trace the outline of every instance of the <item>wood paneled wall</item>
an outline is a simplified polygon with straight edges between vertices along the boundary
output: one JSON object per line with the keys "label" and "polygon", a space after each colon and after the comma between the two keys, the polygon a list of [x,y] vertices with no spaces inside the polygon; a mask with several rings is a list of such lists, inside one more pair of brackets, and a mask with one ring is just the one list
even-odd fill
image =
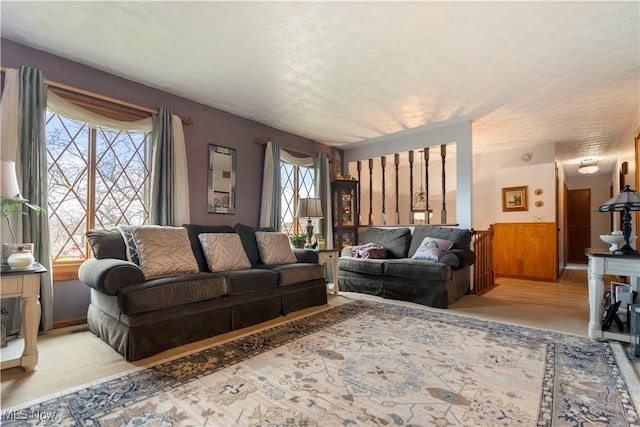
{"label": "wood paneled wall", "polygon": [[495,275],[499,276],[549,281],[557,281],[557,223],[496,223],[494,227],[493,250],[493,266]]}

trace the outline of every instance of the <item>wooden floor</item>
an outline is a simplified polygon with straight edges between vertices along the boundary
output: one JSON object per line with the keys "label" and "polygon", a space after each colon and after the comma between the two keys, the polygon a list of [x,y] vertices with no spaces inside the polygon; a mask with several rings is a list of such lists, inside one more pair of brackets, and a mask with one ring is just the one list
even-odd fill
{"label": "wooden floor", "polygon": [[555,307],[561,309],[570,309],[581,310],[588,306],[588,288],[585,271],[585,278],[584,283],[544,282],[526,280],[509,278],[500,278],[496,279],[496,286],[481,296],[484,298],[488,298],[513,302],[540,305],[548,307]]}

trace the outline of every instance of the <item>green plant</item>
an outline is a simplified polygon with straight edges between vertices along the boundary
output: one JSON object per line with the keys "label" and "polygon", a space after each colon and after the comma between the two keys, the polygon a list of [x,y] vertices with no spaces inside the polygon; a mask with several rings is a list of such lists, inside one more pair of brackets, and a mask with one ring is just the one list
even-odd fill
{"label": "green plant", "polygon": [[38,206],[34,204],[29,203],[29,201],[19,196],[15,198],[5,198],[0,201],[0,214],[6,221],[9,231],[11,234],[13,243],[15,243],[15,235],[12,229],[9,216],[13,213],[18,213],[23,215],[27,215],[27,212],[23,210],[23,205],[34,211],[37,215],[45,211],[44,208]]}
{"label": "green plant", "polygon": [[294,234],[290,236],[290,239],[291,243],[294,247],[299,248],[304,247],[305,244],[307,239],[307,235],[305,234],[300,233],[298,234]]}

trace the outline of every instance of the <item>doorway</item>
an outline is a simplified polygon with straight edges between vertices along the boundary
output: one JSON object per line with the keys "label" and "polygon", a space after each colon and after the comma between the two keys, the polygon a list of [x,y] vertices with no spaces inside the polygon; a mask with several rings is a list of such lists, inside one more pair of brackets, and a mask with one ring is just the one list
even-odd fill
{"label": "doorway", "polygon": [[567,239],[566,243],[568,255],[567,263],[575,263],[586,264],[585,248],[591,247],[591,216],[590,203],[591,189],[580,189],[578,190],[569,190],[567,200]]}

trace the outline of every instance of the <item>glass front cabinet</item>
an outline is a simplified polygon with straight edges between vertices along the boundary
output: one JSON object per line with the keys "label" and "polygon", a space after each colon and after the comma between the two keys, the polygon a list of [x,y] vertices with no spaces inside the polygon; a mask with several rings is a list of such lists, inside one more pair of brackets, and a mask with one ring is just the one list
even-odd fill
{"label": "glass front cabinet", "polygon": [[358,213],[358,181],[352,180],[337,180],[332,183],[333,203],[332,201],[333,212],[334,248],[339,250],[346,246],[357,245]]}

